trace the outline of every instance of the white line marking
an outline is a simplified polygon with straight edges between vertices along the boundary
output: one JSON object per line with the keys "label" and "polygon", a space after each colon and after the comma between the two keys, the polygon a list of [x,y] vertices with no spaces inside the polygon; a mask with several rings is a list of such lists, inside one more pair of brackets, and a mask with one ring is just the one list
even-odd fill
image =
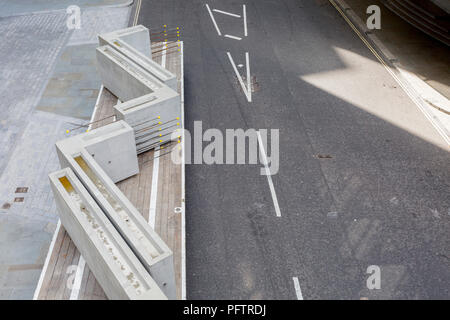
{"label": "white line marking", "polygon": [[293,277],[293,279],[295,290],[297,297],[298,300],[303,300],[303,298],[300,286],[299,281],[297,277]]}
{"label": "white line marking", "polygon": [[138,0],[137,6],[136,8],[135,15],[133,23],[133,26],[136,26],[137,24],[140,11],[141,5],[142,0]]}
{"label": "white line marking", "polygon": [[241,18],[241,16],[240,15],[231,13],[224,11],[216,9],[213,9],[213,11],[227,15],[232,16],[237,18]]}
{"label": "white line marking", "polygon": [[[79,291],[81,287],[81,282],[84,272],[84,271],[86,263],[80,252],[80,258],[78,263],[73,286],[71,293],[70,300],[78,300],[79,292]],[[94,121],[95,117],[97,111],[101,96],[103,92],[104,88],[103,83],[100,88],[99,92],[92,115],[90,120],[91,124],[89,124],[88,129],[90,131],[92,127],[92,122]],[[116,118],[114,115],[114,120],[115,122]]]}
{"label": "white line marking", "polygon": [[80,292],[81,284],[85,268],[86,262],[80,253],[80,256],[77,268],[75,275],[75,280],[74,278],[73,286],[71,291],[70,300],[78,300],[79,292]]}
{"label": "white line marking", "polygon": [[246,7],[245,3],[243,6],[243,10],[244,24],[244,35],[247,37],[248,36],[247,25]]}
{"label": "white line marking", "polygon": [[47,254],[42,271],[41,272],[39,280],[33,296],[33,300],[37,300],[43,283],[46,272],[47,271],[51,255],[61,226],[61,222],[62,221],[58,220],[57,226],[53,235]]}
{"label": "white line marking", "polygon": [[277,198],[270,171],[268,167],[268,163],[267,158],[261,136],[259,131],[257,131],[258,142],[260,148],[260,152],[263,158],[264,165],[266,170],[266,175],[268,180],[269,186],[271,193],[277,217],[281,217],[281,213],[278,202]]}
{"label": "white line marking", "polygon": [[221,33],[219,28],[214,18],[213,13],[212,13],[210,8],[208,4],[206,4],[207,9],[209,13],[214,25],[219,36],[221,36]]}
{"label": "white line marking", "polygon": [[[182,192],[182,205],[181,203],[182,211],[182,233],[181,256],[181,274],[182,290],[181,299],[186,301],[186,246],[185,223],[185,144],[184,131],[183,129],[182,136]],[[184,42],[181,42],[181,105],[181,116],[182,128],[184,129]]]}
{"label": "white line marking", "polygon": [[92,125],[92,121],[93,123],[97,111],[101,96],[103,92],[104,88],[103,84],[102,84],[99,91],[94,108],[94,109],[89,122],[90,122],[89,127],[88,125],[88,130],[91,130]]}
{"label": "white line marking", "polygon": [[246,52],[246,60],[247,78],[247,86],[248,90],[249,102],[253,101],[252,100],[252,92],[251,88],[250,73],[250,65],[249,54],[250,53]]}
{"label": "white line marking", "polygon": [[225,37],[237,40],[242,40],[242,38],[240,37],[235,36],[226,34],[225,36],[224,34]]}
{"label": "white line marking", "polygon": [[251,96],[249,96],[247,88],[246,88],[241,76],[238,71],[235,64],[233,59],[230,53],[228,51],[227,53],[228,57],[231,63],[236,75],[241,86],[248,101],[251,102]]}
{"label": "white line marking", "polygon": [[149,219],[149,224],[154,230],[156,218],[156,206],[157,198],[158,184],[159,164],[160,148],[159,146],[155,148],[154,153],[153,167],[152,178],[151,197],[150,198]]}
{"label": "white line marking", "polygon": [[163,50],[161,62],[161,66],[164,68],[166,68],[166,56],[167,46],[167,42],[163,42]]}

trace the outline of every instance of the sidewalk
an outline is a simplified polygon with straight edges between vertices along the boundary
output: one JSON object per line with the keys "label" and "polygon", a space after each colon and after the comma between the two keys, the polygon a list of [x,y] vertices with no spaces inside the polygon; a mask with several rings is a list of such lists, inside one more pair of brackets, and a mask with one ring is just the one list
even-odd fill
{"label": "sidewalk", "polygon": [[78,6],[82,9],[84,8],[103,7],[107,6],[112,7],[121,7],[130,5],[134,0],[18,0],[0,0],[0,17],[4,17],[28,14],[48,12],[56,10],[66,10],[66,8],[72,5]]}
{"label": "sidewalk", "polygon": [[[67,15],[65,10],[11,16],[0,19],[0,30],[4,39],[0,51],[2,67],[0,94],[0,111],[3,115],[0,124],[0,299],[32,299],[58,218],[47,176],[49,172],[57,170],[59,165],[54,146],[55,142],[67,136],[66,131],[72,127],[71,123],[81,123],[90,118],[101,82],[96,73],[95,60],[95,48],[97,44],[97,34],[127,27],[130,11],[130,6],[118,7],[94,7],[88,10],[81,10],[81,29],[73,31],[66,26]],[[22,0],[16,7],[24,8],[28,11],[41,9],[43,3],[56,3],[63,8],[69,1],[36,1]],[[126,0],[106,1],[90,1],[91,5],[110,4],[125,4]],[[0,1],[0,13],[4,16],[6,4],[19,1]],[[71,4],[89,2],[85,1],[70,1]],[[26,188],[26,192],[22,190],[16,188]]]}

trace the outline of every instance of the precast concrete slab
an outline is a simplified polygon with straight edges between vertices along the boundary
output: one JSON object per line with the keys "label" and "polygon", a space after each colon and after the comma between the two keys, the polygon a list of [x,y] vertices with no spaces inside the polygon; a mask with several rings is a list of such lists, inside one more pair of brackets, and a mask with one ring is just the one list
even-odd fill
{"label": "precast concrete slab", "polygon": [[181,112],[180,95],[166,86],[155,92],[132,100],[117,104],[114,108],[115,114],[117,119],[123,120],[129,124],[134,130],[135,134],[136,148],[138,154],[146,151],[158,145],[166,143],[172,140],[172,133],[181,128]]}
{"label": "precast concrete slab", "polygon": [[138,163],[135,144],[134,131],[125,121],[117,121],[110,124],[57,142],[56,145],[58,156],[62,167],[68,166],[64,154],[73,154],[81,152],[81,150],[86,150],[114,183],[125,179],[138,173],[139,171]]}
{"label": "precast concrete slab", "polygon": [[108,45],[96,48],[97,62],[97,68],[104,86],[122,101],[127,101],[143,95],[151,93],[163,86],[163,84],[150,74],[127,57],[110,46]]}
{"label": "precast concrete slab", "polygon": [[60,213],[60,218],[65,228],[84,258],[109,299],[146,300],[163,300],[167,298],[109,220],[83,185],[70,168],[66,168],[50,174],[49,178],[54,197]]}
{"label": "precast concrete slab", "polygon": [[151,49],[151,42],[149,30],[145,27],[141,25],[135,26],[99,35],[99,42],[100,46],[106,45],[111,43],[114,39],[119,39],[124,41],[134,48],[139,52],[148,57],[151,58],[152,54]]}
{"label": "precast concrete slab", "polygon": [[[171,72],[164,68],[159,64],[152,60],[151,56],[149,57],[145,55],[136,49],[125,41],[119,38],[111,38],[111,40],[107,41],[106,44],[117,50],[126,56],[139,66],[143,68],[160,81],[175,91],[177,91],[177,80],[175,75]],[[99,44],[106,43],[104,41],[100,41],[100,35],[99,38]]]}

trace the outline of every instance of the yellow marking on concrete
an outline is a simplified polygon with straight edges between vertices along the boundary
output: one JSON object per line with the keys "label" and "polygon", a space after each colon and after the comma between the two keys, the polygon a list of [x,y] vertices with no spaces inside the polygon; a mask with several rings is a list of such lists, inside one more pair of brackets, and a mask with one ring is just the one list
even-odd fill
{"label": "yellow marking on concrete", "polygon": [[68,193],[70,193],[74,191],[73,187],[70,182],[66,176],[62,176],[64,177],[59,178],[59,180]]}

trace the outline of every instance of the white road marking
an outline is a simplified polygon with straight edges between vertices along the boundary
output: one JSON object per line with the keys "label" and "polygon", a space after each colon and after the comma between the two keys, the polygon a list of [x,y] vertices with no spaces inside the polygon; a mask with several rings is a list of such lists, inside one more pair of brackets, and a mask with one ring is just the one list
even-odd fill
{"label": "white road marking", "polygon": [[244,35],[247,37],[248,36],[247,25],[246,7],[245,3],[243,6],[243,12],[244,28]]}
{"label": "white road marking", "polygon": [[[231,63],[236,75],[241,86],[248,101],[251,102],[251,95],[249,95],[248,91],[242,79],[242,78],[237,69],[233,59],[230,53],[228,51],[227,53],[228,57]],[[249,72],[249,69],[246,70]],[[249,66],[246,67],[249,68]]]}
{"label": "white road marking", "polygon": [[298,277],[293,277],[293,279],[295,290],[297,297],[298,300],[303,300],[303,298],[299,282]]}
{"label": "white road marking", "polygon": [[149,222],[150,226],[154,229],[156,220],[156,206],[157,198],[158,186],[159,164],[160,148],[159,146],[155,148],[154,153],[153,168],[152,177],[151,198],[150,196],[149,218]]}
{"label": "white road marking", "polygon": [[246,52],[246,58],[247,80],[247,86],[248,90],[249,102],[253,101],[252,100],[252,91],[250,77],[250,65],[249,54],[250,53]]}
{"label": "white road marking", "polygon": [[79,292],[80,292],[81,284],[85,268],[86,263],[84,259],[80,253],[80,256],[78,264],[76,271],[72,289],[71,291],[70,300],[78,300]]}
{"label": "white road marking", "polygon": [[225,36],[224,34],[225,37],[237,40],[242,40],[242,38],[240,37],[235,36],[226,34]]}
{"label": "white road marking", "polygon": [[[74,285],[71,292],[70,300],[77,300],[79,295],[79,290],[81,286],[81,280],[83,276],[85,267],[85,262],[84,258],[83,258],[80,253],[80,258],[78,263],[74,282]],[[95,105],[94,110],[91,117],[90,123],[91,123],[88,127],[88,131],[90,131],[92,127],[92,123],[94,120],[98,107],[102,93],[104,89],[104,87],[102,83]],[[76,284],[78,277],[80,282],[78,288],[75,284],[75,282]],[[114,115],[114,121],[116,121],[116,117]]]}
{"label": "white road marking", "polygon": [[[154,229],[156,221],[156,206],[158,186],[159,166],[160,148],[159,146],[154,149],[153,171],[152,172],[152,184],[150,200],[149,213],[149,222],[150,226]],[[166,51],[164,50],[162,55],[161,66],[166,69]],[[166,46],[166,42],[163,42],[164,47]]]}
{"label": "white road marking", "polygon": [[166,56],[167,46],[167,42],[163,42],[163,51],[161,61],[161,66],[164,68],[166,68]]}
{"label": "white road marking", "polygon": [[33,296],[33,300],[37,300],[41,289],[46,272],[47,271],[51,255],[61,226],[61,222],[62,221],[58,220],[57,226],[53,235],[49,248],[43,268],[41,272],[39,280]]}
{"label": "white road marking", "polygon": [[241,16],[237,14],[235,14],[228,12],[216,9],[213,9],[213,11],[227,15],[232,16],[237,18],[241,18]]}
{"label": "white road marking", "polygon": [[207,9],[210,15],[212,21],[214,25],[219,36],[221,36],[221,33],[219,28],[216,22],[212,12],[208,4],[206,4]]}
{"label": "white road marking", "polygon": [[266,174],[273,201],[276,214],[277,217],[281,217],[281,213],[278,202],[275,190],[271,176],[270,170],[268,167],[268,163],[266,154],[265,150],[259,130],[258,132],[257,130],[258,144],[259,142],[260,152],[263,158],[264,165],[266,170]]}
{"label": "white road marking", "polygon": [[[182,209],[181,216],[182,214],[182,233],[181,256],[181,276],[182,288],[181,299],[186,301],[186,244],[185,221],[185,143],[184,130],[182,132],[182,189],[182,201],[181,205]],[[184,66],[184,42],[181,42],[181,105],[181,120],[182,128],[184,129]]]}
{"label": "white road marking", "polygon": [[136,26],[137,24],[140,11],[141,5],[142,0],[138,0],[136,8],[135,15],[133,23],[133,26]]}

